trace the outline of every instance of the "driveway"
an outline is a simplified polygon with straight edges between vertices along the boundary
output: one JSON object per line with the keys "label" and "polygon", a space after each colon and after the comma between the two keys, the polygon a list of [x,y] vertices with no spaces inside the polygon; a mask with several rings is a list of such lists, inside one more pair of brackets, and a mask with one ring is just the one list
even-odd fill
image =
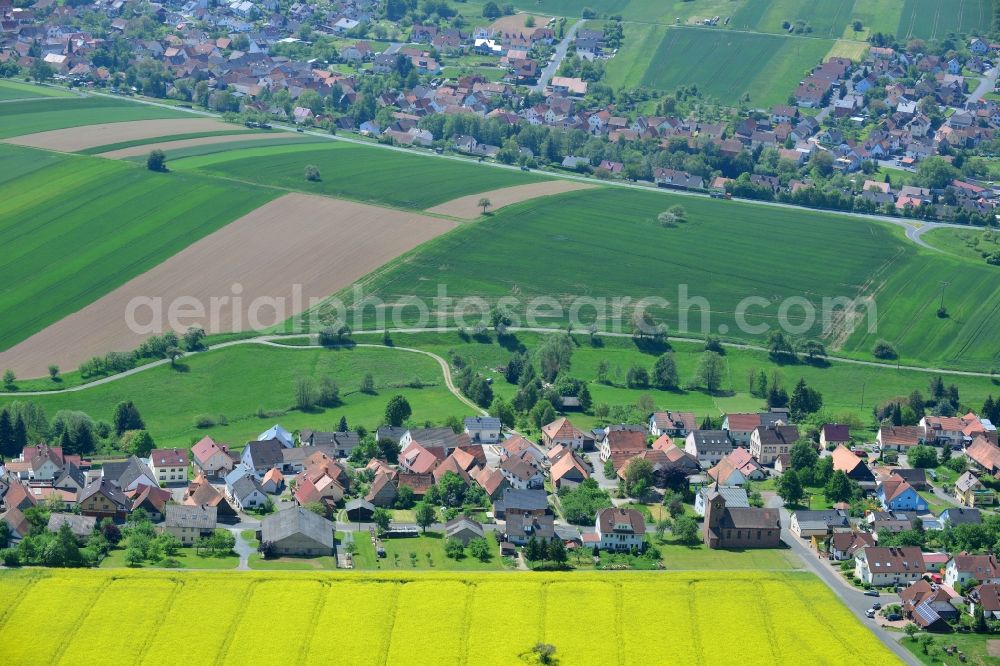
{"label": "driveway", "polygon": [[574,23],[565,34],[564,37],[557,46],[554,54],[550,60],[541,71],[538,78],[538,82],[530,88],[534,92],[543,92],[551,79],[558,70],[567,53],[570,44],[574,39],[577,31],[584,22],[582,19]]}

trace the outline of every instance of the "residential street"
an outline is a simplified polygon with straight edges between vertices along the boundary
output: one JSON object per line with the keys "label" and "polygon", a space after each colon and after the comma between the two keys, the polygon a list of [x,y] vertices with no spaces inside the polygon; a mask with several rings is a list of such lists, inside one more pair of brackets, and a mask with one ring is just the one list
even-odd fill
{"label": "residential street", "polygon": [[992,92],[995,88],[998,74],[998,69],[995,67],[986,72],[975,90],[969,95],[966,106],[969,106],[977,102],[985,96],[985,94]]}
{"label": "residential street", "polygon": [[530,89],[534,92],[543,92],[554,74],[555,75],[567,53],[568,48],[570,44],[574,39],[577,31],[585,21],[581,19],[572,25],[566,32],[561,42],[557,45],[555,53],[550,60],[540,72],[537,84]]}
{"label": "residential street", "polygon": [[905,635],[890,633],[876,627],[874,620],[865,617],[865,612],[876,601],[884,605],[901,602],[897,594],[883,593],[877,598],[866,596],[847,582],[836,569],[827,562],[818,558],[816,553],[790,531],[790,513],[784,508],[781,498],[775,495],[766,498],[766,506],[773,508],[780,508],[780,515],[782,539],[803,562],[807,569],[819,577],[858,617],[860,621],[868,626],[879,639],[905,663],[913,665],[919,664],[916,658],[897,641]]}

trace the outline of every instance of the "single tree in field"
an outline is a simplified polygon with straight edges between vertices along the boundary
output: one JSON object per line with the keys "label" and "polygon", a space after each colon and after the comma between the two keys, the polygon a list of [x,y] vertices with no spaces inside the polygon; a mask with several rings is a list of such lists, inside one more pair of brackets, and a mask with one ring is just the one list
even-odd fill
{"label": "single tree in field", "polygon": [[319,169],[314,165],[307,165],[305,168],[305,180],[312,182],[319,182],[321,179],[321,175]]}
{"label": "single tree in field", "polygon": [[15,373],[11,369],[7,369],[3,375],[3,383],[7,388],[11,388],[14,386],[16,379]]}
{"label": "single tree in field", "polygon": [[153,149],[149,154],[147,160],[147,168],[152,171],[162,172],[166,170],[166,157],[163,151],[158,149]]}
{"label": "single tree in field", "polygon": [[52,364],[48,366],[48,371],[51,379],[54,381],[58,379],[60,373],[60,369],[58,365]]}
{"label": "single tree in field", "polygon": [[169,348],[165,352],[170,361],[171,367],[176,367],[176,360],[182,356],[184,352],[177,346],[173,346]]}
{"label": "single tree in field", "polygon": [[434,523],[436,516],[435,508],[426,502],[422,501],[416,504],[414,508],[415,516],[415,520],[424,533],[427,528]]}
{"label": "single tree in field", "polygon": [[404,396],[397,395],[392,397],[386,405],[384,417],[387,424],[393,427],[400,427],[412,414],[412,410],[410,405]]}
{"label": "single tree in field", "polygon": [[725,370],[723,358],[715,352],[704,352],[700,359],[695,378],[696,385],[703,387],[710,393],[716,393],[721,387]]}
{"label": "single tree in field", "polygon": [[492,206],[490,199],[486,197],[481,197],[478,201],[477,205],[483,209],[483,214],[485,214],[488,208]]}

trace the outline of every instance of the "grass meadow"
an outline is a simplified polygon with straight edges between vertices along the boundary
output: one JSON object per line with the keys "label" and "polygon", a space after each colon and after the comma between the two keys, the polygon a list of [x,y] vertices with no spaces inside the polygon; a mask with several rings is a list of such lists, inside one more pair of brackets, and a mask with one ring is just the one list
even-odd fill
{"label": "grass meadow", "polygon": [[[718,639],[718,626],[753,621],[755,630],[742,635],[739,648],[744,663],[796,664],[809,663],[895,664],[899,662],[817,577],[797,573],[745,573],[736,580],[726,571],[593,574],[338,574],[304,573],[294,576],[262,572],[80,571],[0,571],[1,637],[11,663],[46,665],[98,660],[111,663],[259,663],[280,634],[282,652],[298,663],[412,663],[418,654],[420,664],[512,664],[538,641],[554,644],[560,663],[587,665],[648,663],[651,654],[663,664],[722,663],[732,657],[732,646]],[[126,615],[130,631],[122,633],[116,619]],[[282,598],[295,599],[277,612],[275,603]],[[190,618],[199,608],[208,611],[195,624]],[[504,603],[516,604],[516,612],[504,613]],[[30,631],[32,641],[17,640]]]}
{"label": "grass meadow", "polygon": [[[401,208],[424,209],[465,195],[543,180],[540,176],[513,170],[475,168],[464,162],[430,158],[401,151],[379,150],[366,146],[341,142],[326,145],[280,146],[235,150],[174,160],[170,168],[187,171],[194,170],[237,179],[312,193],[348,198],[368,203],[379,203]],[[314,183],[304,180],[304,167],[311,164],[318,167],[323,180]]]}
{"label": "grass meadow", "polygon": [[123,100],[100,96],[91,97],[49,98],[4,104],[0,105],[0,139],[51,130],[69,128],[101,123],[170,118],[190,117],[190,115],[170,109],[133,103]]}
{"label": "grass meadow", "polygon": [[[117,402],[133,399],[157,445],[187,447],[206,435],[239,448],[278,421],[288,428],[335,429],[341,416],[345,416],[352,428],[360,424],[372,430],[381,423],[388,398],[401,393],[413,406],[413,421],[441,423],[449,416],[467,416],[471,410],[446,390],[439,365],[428,357],[382,349],[284,349],[247,345],[186,357],[174,368],[166,365],[84,391],[20,398],[7,396],[0,401],[29,400],[39,403],[50,417],[62,409],[82,410],[96,419],[110,421]],[[306,412],[288,410],[295,402],[295,383],[300,376],[315,378],[332,377],[339,386],[342,405]],[[370,372],[376,384],[376,394],[360,393],[362,378]],[[203,414],[224,425],[197,429],[193,420]],[[412,388],[419,377],[421,388]],[[268,416],[257,416],[260,409]]]}
{"label": "grass meadow", "polygon": [[747,92],[753,106],[766,108],[774,104],[784,103],[807,72],[821,61],[834,44],[833,40],[782,36],[690,27],[671,28],[653,25],[627,24],[625,28],[625,44],[620,53],[607,63],[607,80],[613,86],[641,86],[663,90],[672,90],[681,86],[695,85],[704,93],[722,103],[736,103]]}
{"label": "grass meadow", "polygon": [[[948,228],[940,228],[928,231],[921,237],[924,241],[935,247],[951,254],[978,262],[984,262],[983,251],[990,254],[1000,251],[1000,235],[993,231],[987,236],[983,229],[975,228],[964,229]],[[995,269],[1000,273],[1000,268]]]}
{"label": "grass meadow", "polygon": [[2,144],[0,154],[0,246],[4,249],[0,262],[0,349],[9,347],[107,293],[189,245],[279,194],[276,190],[180,174],[154,174],[143,167],[96,158],[70,156]]}
{"label": "grass meadow", "polygon": [[919,38],[924,39],[943,39],[950,33],[968,34],[982,30],[991,24],[993,13],[993,0],[906,0],[901,11],[896,36],[901,39]]}

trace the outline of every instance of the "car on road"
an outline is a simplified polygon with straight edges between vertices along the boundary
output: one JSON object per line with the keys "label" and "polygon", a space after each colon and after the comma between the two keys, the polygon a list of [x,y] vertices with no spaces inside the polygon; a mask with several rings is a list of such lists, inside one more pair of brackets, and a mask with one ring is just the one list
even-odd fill
{"label": "car on road", "polygon": [[868,609],[865,613],[866,617],[870,619],[874,618],[875,616],[876,611],[872,609]]}
{"label": "car on road", "polygon": [[879,597],[879,593],[878,590],[872,589],[864,591],[864,595],[866,596]]}
{"label": "car on road", "polygon": [[877,602],[872,605],[871,609],[876,611],[881,609],[882,608],[881,603]]}

